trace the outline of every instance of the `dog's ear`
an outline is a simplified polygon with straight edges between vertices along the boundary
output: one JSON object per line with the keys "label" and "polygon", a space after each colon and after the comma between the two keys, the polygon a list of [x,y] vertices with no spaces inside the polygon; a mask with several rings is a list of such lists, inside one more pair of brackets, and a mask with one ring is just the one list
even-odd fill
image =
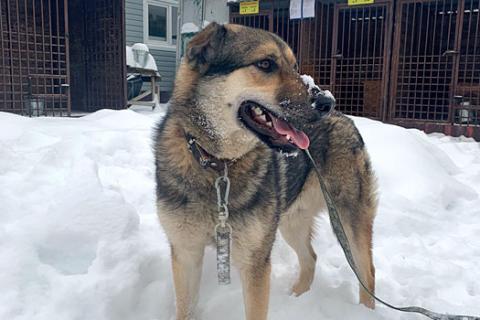
{"label": "dog's ear", "polygon": [[197,69],[201,74],[207,71],[209,66],[213,63],[224,44],[227,29],[222,25],[212,21],[208,26],[194,37],[190,41],[187,48],[186,55],[188,63]]}

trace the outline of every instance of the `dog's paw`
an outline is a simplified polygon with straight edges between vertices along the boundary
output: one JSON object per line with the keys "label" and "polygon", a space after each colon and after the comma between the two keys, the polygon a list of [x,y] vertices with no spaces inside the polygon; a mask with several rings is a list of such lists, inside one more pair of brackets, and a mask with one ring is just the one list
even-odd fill
{"label": "dog's paw", "polygon": [[360,295],[360,303],[367,307],[368,308],[374,310],[375,308],[375,302],[374,298],[370,297],[368,294],[364,293]]}
{"label": "dog's paw", "polygon": [[293,286],[291,290],[291,294],[297,297],[310,290],[311,285],[313,281],[314,276],[314,272],[302,272],[299,277],[297,281]]}
{"label": "dog's paw", "polygon": [[296,297],[298,297],[304,293],[310,290],[310,286],[303,283],[297,283],[292,287],[291,292],[291,294]]}

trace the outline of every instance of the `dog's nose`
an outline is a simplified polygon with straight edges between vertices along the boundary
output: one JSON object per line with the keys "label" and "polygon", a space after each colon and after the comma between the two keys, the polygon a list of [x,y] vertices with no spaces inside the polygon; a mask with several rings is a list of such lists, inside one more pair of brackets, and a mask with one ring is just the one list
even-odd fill
{"label": "dog's nose", "polygon": [[336,101],[334,97],[331,93],[330,91],[313,88],[311,93],[312,95],[313,105],[315,109],[319,112],[321,117],[328,115],[335,107],[335,103]]}

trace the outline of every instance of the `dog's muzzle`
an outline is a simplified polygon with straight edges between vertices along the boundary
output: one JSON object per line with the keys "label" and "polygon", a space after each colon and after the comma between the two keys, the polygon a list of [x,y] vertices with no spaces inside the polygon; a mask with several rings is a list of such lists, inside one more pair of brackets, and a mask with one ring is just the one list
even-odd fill
{"label": "dog's muzzle", "polygon": [[331,92],[327,90],[323,90],[316,88],[312,88],[312,107],[313,107],[319,112],[321,117],[327,116],[330,112],[334,110],[336,102],[335,98],[334,97],[331,93]]}

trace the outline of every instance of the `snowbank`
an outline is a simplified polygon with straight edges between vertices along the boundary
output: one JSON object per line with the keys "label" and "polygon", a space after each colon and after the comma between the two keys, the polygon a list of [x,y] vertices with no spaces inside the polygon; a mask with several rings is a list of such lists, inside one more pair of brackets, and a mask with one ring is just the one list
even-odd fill
{"label": "snowbank", "polygon": [[[171,320],[175,312],[168,245],[155,216],[154,169],[151,147],[151,128],[162,114],[103,110],[79,119],[51,118],[31,119],[0,112],[0,218],[0,319],[60,319]],[[353,118],[363,135],[379,180],[380,207],[375,224],[374,254],[377,271],[377,291],[380,296],[399,305],[418,304],[444,312],[480,314],[480,199],[480,145],[472,140],[430,135],[362,118]],[[295,255],[280,237],[274,247],[270,315],[270,319],[417,319],[421,317],[402,315],[378,306],[375,313],[357,304],[357,285],[334,238],[325,215],[318,219],[318,235],[314,244],[319,257],[316,276],[311,291],[298,298],[287,295],[297,271]],[[227,311],[230,319],[243,319],[242,295],[238,275],[234,272],[231,286],[221,287],[216,284],[214,250],[207,250],[198,313],[204,319],[223,319]]]}
{"label": "snowbank", "polygon": [[200,31],[200,28],[195,24],[191,22],[187,22],[189,23],[184,23],[181,28],[181,34],[191,33],[195,33]]}

